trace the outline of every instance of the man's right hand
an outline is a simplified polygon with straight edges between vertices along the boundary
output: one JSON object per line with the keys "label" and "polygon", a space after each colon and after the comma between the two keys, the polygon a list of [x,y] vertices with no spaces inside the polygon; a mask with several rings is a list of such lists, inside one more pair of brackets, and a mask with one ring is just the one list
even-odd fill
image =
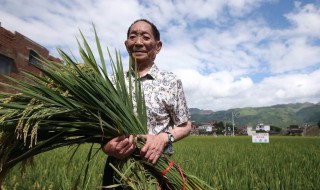
{"label": "man's right hand", "polygon": [[133,134],[128,137],[122,136],[116,137],[110,140],[109,142],[102,146],[102,149],[107,155],[112,156],[118,159],[124,159],[131,155],[134,151],[136,147],[135,146]]}

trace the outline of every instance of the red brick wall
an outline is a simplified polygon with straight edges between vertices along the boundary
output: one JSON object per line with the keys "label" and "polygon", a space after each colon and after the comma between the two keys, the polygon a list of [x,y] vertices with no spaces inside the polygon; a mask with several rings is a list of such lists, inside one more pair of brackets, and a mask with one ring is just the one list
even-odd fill
{"label": "red brick wall", "polygon": [[[14,60],[15,68],[9,75],[10,76],[22,80],[26,81],[21,74],[21,71],[24,70],[40,75],[41,73],[29,63],[30,50],[35,51],[38,55],[51,60],[58,61],[60,60],[49,55],[49,51],[45,48],[28,38],[21,34],[17,32],[13,33],[0,26],[0,54],[1,54]],[[12,90],[0,85],[0,91],[12,92]],[[0,76],[0,82],[8,82],[6,79]]]}

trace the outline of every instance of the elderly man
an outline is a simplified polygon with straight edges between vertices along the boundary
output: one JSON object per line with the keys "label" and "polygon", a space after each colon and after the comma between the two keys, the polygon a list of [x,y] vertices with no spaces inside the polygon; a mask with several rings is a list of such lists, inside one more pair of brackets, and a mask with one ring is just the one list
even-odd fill
{"label": "elderly man", "polygon": [[[148,134],[142,135],[146,140],[145,144],[141,149],[140,153],[143,159],[153,164],[155,164],[163,152],[173,155],[173,150],[172,143],[182,139],[188,135],[191,129],[191,125],[189,113],[181,81],[173,73],[159,70],[154,61],[157,55],[160,51],[162,47],[162,43],[160,39],[160,34],[156,26],[148,20],[141,19],[136,21],[129,27],[125,44],[130,57],[136,65],[139,74],[142,87],[145,97],[145,101],[147,109],[148,124]],[[136,148],[133,139],[132,135],[128,137],[121,136],[113,139],[103,146],[103,151],[108,155],[108,158],[103,179],[103,186],[105,186],[113,184],[112,178],[113,172],[108,163],[115,159],[124,159],[131,155]],[[132,77],[127,74],[126,78]]]}

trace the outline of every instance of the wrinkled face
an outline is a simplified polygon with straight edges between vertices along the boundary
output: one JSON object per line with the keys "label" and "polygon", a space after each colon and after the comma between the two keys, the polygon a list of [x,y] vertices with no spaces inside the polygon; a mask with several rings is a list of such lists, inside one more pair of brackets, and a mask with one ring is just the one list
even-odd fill
{"label": "wrinkled face", "polygon": [[157,41],[154,36],[153,33],[151,25],[143,21],[139,21],[131,26],[127,40],[125,42],[126,47],[129,53],[132,58],[136,59],[137,63],[140,64],[152,64],[156,56],[156,54],[160,52],[162,46],[162,42],[161,41]]}

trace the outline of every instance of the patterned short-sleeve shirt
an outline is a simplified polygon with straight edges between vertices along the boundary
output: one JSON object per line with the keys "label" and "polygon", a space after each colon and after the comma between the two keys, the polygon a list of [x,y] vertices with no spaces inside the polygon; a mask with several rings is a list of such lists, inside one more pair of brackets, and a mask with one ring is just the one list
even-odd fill
{"label": "patterned short-sleeve shirt", "polygon": [[189,117],[189,112],[186,101],[181,80],[178,79],[177,76],[170,72],[160,71],[154,64],[146,75],[140,78],[140,80],[145,97],[148,119],[148,128],[149,134],[157,134],[162,131],[167,131],[175,126],[179,125],[188,121]]}
{"label": "patterned short-sleeve shirt", "polygon": [[[147,110],[148,124],[148,134],[157,134],[161,132],[165,132],[179,125],[188,121],[190,117],[189,111],[186,100],[181,80],[177,78],[177,76],[170,72],[160,71],[156,65],[154,64],[145,76],[143,76],[139,79],[141,83],[142,89],[144,93],[146,106]],[[174,152],[171,146],[167,148],[167,152],[172,153]],[[127,82],[129,81],[128,74],[127,72],[126,78]]]}

